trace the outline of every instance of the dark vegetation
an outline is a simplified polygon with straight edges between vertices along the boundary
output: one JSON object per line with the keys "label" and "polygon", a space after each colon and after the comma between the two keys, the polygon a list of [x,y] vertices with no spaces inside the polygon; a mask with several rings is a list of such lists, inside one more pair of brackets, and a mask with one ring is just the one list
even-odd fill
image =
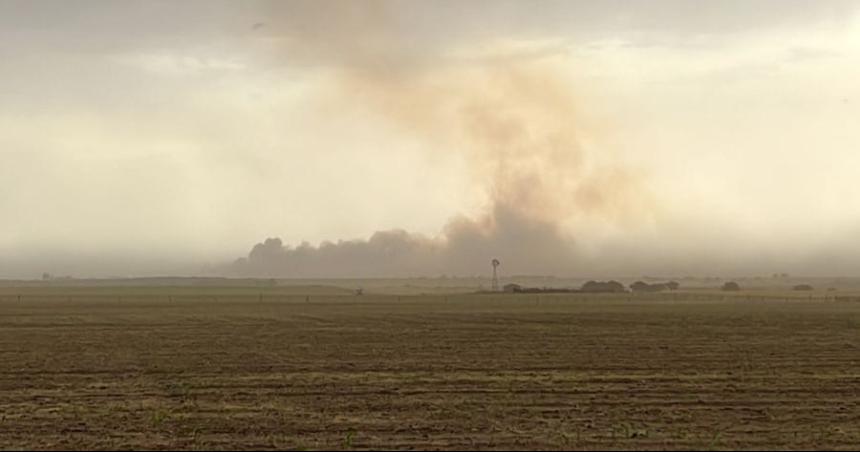
{"label": "dark vegetation", "polygon": [[634,292],[659,292],[667,290],[675,290],[679,289],[680,285],[677,281],[671,281],[664,283],[658,283],[652,284],[646,283],[642,281],[637,281],[630,285],[630,289]]}
{"label": "dark vegetation", "polygon": [[619,293],[627,291],[620,282],[612,280],[607,282],[597,281],[589,281],[584,284],[580,290],[580,292],[587,293]]}
{"label": "dark vegetation", "polygon": [[739,284],[733,281],[728,281],[730,282],[726,282],[722,287],[721,290],[726,291],[737,291],[741,290]]}
{"label": "dark vegetation", "polygon": [[621,293],[626,292],[624,285],[617,281],[587,281],[580,289],[564,288],[548,288],[524,287],[518,284],[506,284],[503,289],[505,293],[522,293],[526,294],[531,293]]}
{"label": "dark vegetation", "polygon": [[[511,283],[504,286],[503,291],[507,293],[624,293],[628,291],[623,284],[615,280],[605,281],[599,281],[591,280],[582,285],[581,289],[559,288],[546,288],[524,287],[518,284]],[[640,281],[638,281],[630,285],[630,289],[634,292],[660,292],[666,290],[677,290],[681,285],[674,281],[663,283],[650,284]]]}

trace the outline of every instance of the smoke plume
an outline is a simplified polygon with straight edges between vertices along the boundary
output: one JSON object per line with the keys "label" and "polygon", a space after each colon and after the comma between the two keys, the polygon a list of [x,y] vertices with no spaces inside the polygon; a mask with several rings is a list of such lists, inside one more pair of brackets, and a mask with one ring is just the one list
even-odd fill
{"label": "smoke plume", "polygon": [[618,164],[601,141],[602,129],[581,117],[569,67],[561,63],[554,52],[514,51],[491,36],[478,37],[476,42],[438,43],[440,37],[406,29],[396,20],[403,15],[389,4],[373,3],[373,7],[359,9],[356,2],[340,3],[335,17],[316,17],[317,8],[293,12],[286,24],[268,26],[282,46],[278,51],[294,60],[319,65],[330,81],[329,101],[365,108],[388,124],[424,142],[432,152],[454,152],[465,157],[472,180],[485,196],[485,206],[472,215],[453,217],[437,236],[429,237],[397,229],[377,232],[368,239],[290,246],[273,237],[255,246],[247,257],[233,263],[230,273],[257,276],[298,277],[346,276],[367,277],[482,273],[492,257],[501,259],[508,272],[562,274],[582,269],[583,232],[587,230],[624,227],[650,208],[639,177],[633,171]]}

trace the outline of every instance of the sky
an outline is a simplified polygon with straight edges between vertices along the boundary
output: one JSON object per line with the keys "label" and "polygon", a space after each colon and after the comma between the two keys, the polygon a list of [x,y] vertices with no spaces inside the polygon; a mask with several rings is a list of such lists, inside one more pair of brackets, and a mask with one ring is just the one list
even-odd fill
{"label": "sky", "polygon": [[860,184],[855,180],[860,161],[860,2],[771,0],[701,2],[689,0],[621,1],[252,1],[194,0],[181,1],[0,0],[0,278],[38,277],[44,272],[82,277],[201,275],[280,277],[343,277],[480,275],[488,271],[490,258],[500,258],[505,273],[569,276],[654,275],[769,275],[776,272],[853,277],[860,274]]}

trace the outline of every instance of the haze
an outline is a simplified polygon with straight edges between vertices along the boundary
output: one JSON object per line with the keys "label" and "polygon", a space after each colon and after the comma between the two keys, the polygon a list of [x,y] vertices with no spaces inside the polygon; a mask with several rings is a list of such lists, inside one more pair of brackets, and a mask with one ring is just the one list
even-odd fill
{"label": "haze", "polygon": [[485,273],[490,258],[499,257],[507,274],[598,275],[767,275],[774,273],[851,276],[860,273],[860,187],[855,178],[860,164],[860,3],[843,1],[601,2],[552,1],[392,2],[366,1],[0,1],[0,278],[36,277],[43,272],[79,276],[212,275],[275,277],[342,277],[472,275]]}

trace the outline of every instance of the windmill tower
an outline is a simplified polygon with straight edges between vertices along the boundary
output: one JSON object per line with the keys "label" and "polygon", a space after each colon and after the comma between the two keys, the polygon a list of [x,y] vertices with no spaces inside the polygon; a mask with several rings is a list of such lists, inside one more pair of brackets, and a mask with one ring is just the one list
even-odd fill
{"label": "windmill tower", "polygon": [[497,269],[501,262],[497,259],[493,259],[491,262],[493,268],[492,283],[492,291],[499,291],[499,283]]}

